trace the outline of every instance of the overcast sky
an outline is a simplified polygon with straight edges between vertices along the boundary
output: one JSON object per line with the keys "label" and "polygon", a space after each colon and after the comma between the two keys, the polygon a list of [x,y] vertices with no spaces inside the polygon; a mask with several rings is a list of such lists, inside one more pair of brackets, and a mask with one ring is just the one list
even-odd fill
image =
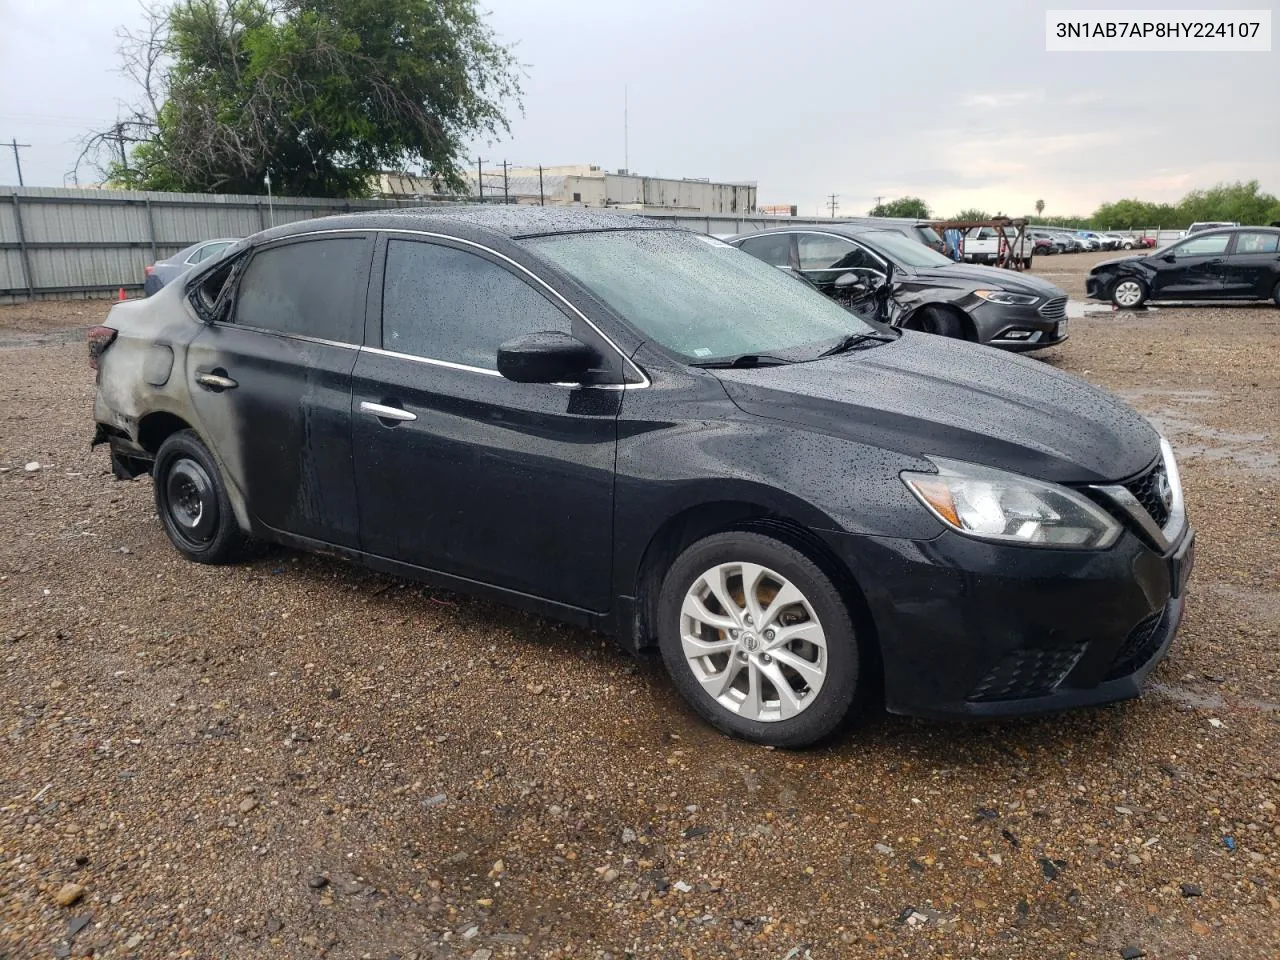
{"label": "overcast sky", "polygon": [[[1021,215],[1042,197],[1050,214],[1089,213],[1101,201],[1129,196],[1172,201],[1191,189],[1224,180],[1258,179],[1267,191],[1280,194],[1280,53],[1046,53],[1044,9],[1169,6],[1173,0],[1108,4],[1078,0],[985,0],[981,3],[926,0],[818,2],[814,0],[489,0],[490,22],[526,65],[524,116],[514,115],[510,139],[476,146],[486,158],[528,164],[597,163],[611,169],[624,166],[623,91],[629,89],[629,167],[642,174],[758,181],[760,203],[794,203],[811,216],[836,192],[841,213],[864,213],[877,196],[921,195],[943,216],[968,206]],[[27,184],[61,185],[78,152],[77,137],[96,124],[110,123],[131,89],[118,72],[116,28],[142,21],[137,0],[0,0],[0,140],[33,144],[20,155]],[[1274,6],[1274,0],[1198,0],[1183,6],[1220,9]],[[0,149],[0,183],[16,183],[12,152]]]}

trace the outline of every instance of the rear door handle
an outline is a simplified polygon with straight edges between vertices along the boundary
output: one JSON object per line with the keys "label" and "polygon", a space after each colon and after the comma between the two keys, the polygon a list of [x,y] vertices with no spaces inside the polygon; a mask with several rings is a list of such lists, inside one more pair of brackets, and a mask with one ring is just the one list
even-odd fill
{"label": "rear door handle", "polygon": [[225,375],[225,371],[221,372],[212,371],[198,374],[196,378],[197,383],[203,387],[212,391],[217,392],[236,388],[238,385],[237,381]]}
{"label": "rear door handle", "polygon": [[359,407],[361,412],[381,420],[387,420],[399,422],[411,422],[417,419],[417,415],[399,407],[366,401],[361,401]]}

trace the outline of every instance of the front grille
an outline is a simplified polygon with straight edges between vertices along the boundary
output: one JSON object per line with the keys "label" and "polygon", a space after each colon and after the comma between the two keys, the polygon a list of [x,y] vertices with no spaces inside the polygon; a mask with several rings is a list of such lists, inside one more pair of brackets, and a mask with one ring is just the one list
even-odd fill
{"label": "front grille", "polygon": [[1085,649],[1085,643],[1081,642],[1052,649],[1023,649],[1012,651],[1001,660],[967,696],[969,701],[995,701],[1031,698],[1049,694],[1058,686],[1075,665]]}
{"label": "front grille", "polygon": [[1140,622],[1130,633],[1120,648],[1105,679],[1112,680],[1128,675],[1143,666],[1155,655],[1163,639],[1165,611],[1161,611]]}
{"label": "front grille", "polygon": [[1149,514],[1158,526],[1163,528],[1169,519],[1169,508],[1164,501],[1161,491],[1169,488],[1164,462],[1158,462],[1154,467],[1141,477],[1129,483],[1125,486]]}
{"label": "front grille", "polygon": [[1045,319],[1055,321],[1060,320],[1066,317],[1067,309],[1067,297],[1055,297],[1048,301],[1040,308],[1039,312]]}

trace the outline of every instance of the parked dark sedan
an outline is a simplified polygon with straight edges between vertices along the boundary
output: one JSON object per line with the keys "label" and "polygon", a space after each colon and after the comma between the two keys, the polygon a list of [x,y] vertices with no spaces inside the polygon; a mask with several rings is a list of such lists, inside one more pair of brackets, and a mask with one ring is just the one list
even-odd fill
{"label": "parked dark sedan", "polygon": [[221,238],[200,242],[187,247],[172,255],[147,266],[144,271],[144,296],[151,296],[177,277],[182,275],[196,265],[213,258],[229,247],[237,243],[238,239]]}
{"label": "parked dark sedan", "polygon": [[844,291],[884,282],[892,264],[892,291],[886,316],[875,316],[898,327],[974,341],[1014,351],[1034,350],[1058,344],[1067,339],[1066,292],[1049,282],[1027,274],[985,266],[956,263],[930,249],[891,232],[850,225],[783,228],[736,236],[727,241],[770,264],[800,274],[820,289],[861,313],[866,313]]}
{"label": "parked dark sedan", "polygon": [[1135,308],[1150,300],[1272,300],[1280,307],[1280,229],[1265,227],[1240,227],[1230,229],[1196,233],[1174,244],[1147,254],[1104,261],[1095,266],[1086,281],[1087,296],[1099,300],[1110,300],[1119,308]]}
{"label": "parked dark sedan", "polygon": [[333,554],[613,633],[630,649],[658,646],[679,691],[717,728],[764,743],[800,747],[832,733],[878,687],[897,713],[990,717],[1075,707],[1135,696],[1179,626],[1192,543],[1172,449],[1145,420],[1116,398],[1067,374],[1015,356],[862,320],[805,284],[715,239],[621,215],[519,206],[332,217],[269,230],[149,299],[118,304],[89,336],[91,364],[98,368],[95,441],[109,441],[116,476],[153,475],[157,513],[176,550],[197,563],[231,562],[251,537]]}

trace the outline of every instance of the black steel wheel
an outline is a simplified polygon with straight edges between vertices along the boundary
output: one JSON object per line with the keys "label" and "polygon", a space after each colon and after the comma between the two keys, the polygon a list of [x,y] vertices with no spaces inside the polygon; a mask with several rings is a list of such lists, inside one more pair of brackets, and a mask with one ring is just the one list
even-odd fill
{"label": "black steel wheel", "polygon": [[217,564],[232,562],[243,554],[246,541],[232,510],[220,472],[212,455],[193,430],[185,430],[172,434],[161,445],[152,471],[157,512],[173,545],[188,559],[198,563]]}

